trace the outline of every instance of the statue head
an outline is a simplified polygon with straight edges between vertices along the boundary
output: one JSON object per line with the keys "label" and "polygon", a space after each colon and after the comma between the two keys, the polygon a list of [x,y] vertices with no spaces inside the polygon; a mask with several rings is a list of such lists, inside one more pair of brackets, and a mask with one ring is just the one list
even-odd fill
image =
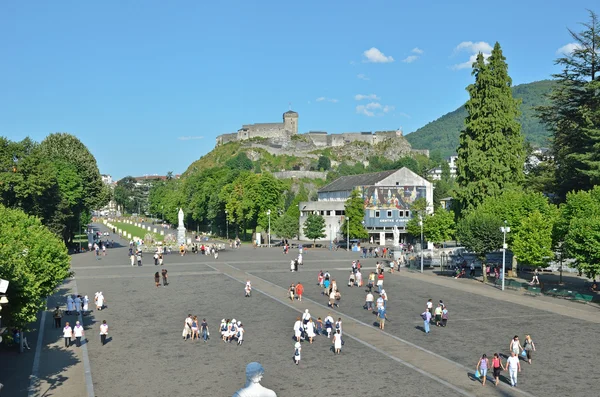
{"label": "statue head", "polygon": [[246,372],[247,384],[255,383],[259,383],[261,380],[264,374],[264,369],[260,363],[256,362],[252,362],[248,364],[246,368]]}

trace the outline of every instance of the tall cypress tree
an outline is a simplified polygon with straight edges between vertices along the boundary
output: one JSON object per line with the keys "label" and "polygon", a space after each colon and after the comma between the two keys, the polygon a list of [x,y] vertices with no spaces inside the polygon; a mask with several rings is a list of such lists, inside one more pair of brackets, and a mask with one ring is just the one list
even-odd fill
{"label": "tall cypress tree", "polygon": [[459,209],[466,210],[474,208],[489,196],[498,196],[503,190],[521,185],[524,180],[524,140],[518,120],[520,100],[513,99],[511,89],[512,81],[508,74],[508,66],[499,44],[496,43],[487,62],[480,52],[473,66],[472,74],[475,78],[475,82],[466,88],[471,97],[465,105],[468,113],[465,129],[461,132],[458,151],[457,172],[457,180],[459,187],[457,194]]}
{"label": "tall cypress tree", "polygon": [[540,117],[553,134],[553,153],[556,166],[556,184],[558,197],[564,201],[568,192],[575,190],[588,190],[600,183],[600,20],[594,12],[590,11],[590,22],[583,24],[585,29],[580,33],[569,31],[576,44],[572,52],[557,60],[557,64],[563,66],[563,72],[553,76],[558,83],[549,97],[551,101],[551,105],[539,108]]}

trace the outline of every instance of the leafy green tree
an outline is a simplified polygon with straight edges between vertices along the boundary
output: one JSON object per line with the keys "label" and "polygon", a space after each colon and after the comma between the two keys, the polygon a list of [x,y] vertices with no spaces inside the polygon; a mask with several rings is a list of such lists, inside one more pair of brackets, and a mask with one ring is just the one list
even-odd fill
{"label": "leafy green tree", "polygon": [[[438,244],[443,243],[452,239],[455,233],[455,227],[454,214],[445,209],[439,207],[432,215],[425,215],[423,222],[423,232],[425,240]],[[405,226],[408,233],[415,237],[420,237],[421,230],[420,221],[417,213],[414,215]]]}
{"label": "leafy green tree", "polygon": [[317,167],[317,169],[324,171],[326,171],[330,169],[331,167],[331,160],[326,156],[320,156],[318,160]]}
{"label": "leafy green tree", "polygon": [[555,61],[564,71],[553,76],[557,83],[549,97],[552,104],[538,108],[540,117],[552,134],[552,144],[554,157],[556,164],[556,187],[559,198],[564,201],[568,192],[581,189],[588,190],[593,186],[600,183],[600,18],[590,10],[589,22],[583,24],[584,30],[579,33],[568,30],[577,47],[572,52]]}
{"label": "leafy green tree", "polygon": [[576,260],[577,268],[588,277],[595,279],[600,272],[600,216],[588,218],[576,218],[571,221],[568,234],[566,236],[565,242],[567,254]]}
{"label": "leafy green tree", "polygon": [[251,160],[250,160],[245,152],[241,152],[236,155],[226,162],[226,167],[233,170],[253,170],[254,166]]}
{"label": "leafy green tree", "polygon": [[[523,220],[528,218],[529,215],[538,211],[543,219],[544,224],[549,225],[551,231],[557,219],[557,207],[551,204],[543,194],[513,190],[507,190],[497,197],[488,197],[484,201],[478,208],[479,211],[487,213],[493,216],[501,222],[507,221],[507,226],[511,227],[511,232],[507,234],[507,242],[510,247],[514,247],[518,235],[528,241],[531,241],[538,237],[538,234],[527,227],[523,233],[520,228],[524,227]],[[518,268],[519,254],[514,252],[512,266],[513,273],[517,274]],[[529,237],[524,236],[528,233],[534,233]]]}
{"label": "leafy green tree", "polygon": [[476,82],[467,88],[470,98],[466,105],[468,113],[465,129],[461,133],[457,164],[457,182],[460,188],[456,193],[460,209],[473,209],[488,196],[497,196],[509,186],[520,186],[523,182],[524,153],[523,138],[518,120],[520,101],[513,98],[511,90],[512,81],[508,74],[508,67],[499,44],[496,43],[487,63],[480,52],[472,67]]}
{"label": "leafy green tree", "polygon": [[482,263],[484,282],[487,282],[486,267],[486,255],[499,249],[502,247],[503,235],[500,229],[503,223],[495,216],[477,209],[467,213],[459,222],[457,228],[457,235],[458,239],[465,247],[468,250],[475,253]]}
{"label": "leafy green tree", "polygon": [[45,300],[70,274],[70,259],[63,241],[42,225],[40,219],[26,214],[22,210],[10,209],[0,205],[0,278],[9,280],[10,284],[7,293],[9,304],[2,307],[3,325],[20,329],[24,329],[36,319],[38,311],[45,309]]}
{"label": "leafy green tree", "polygon": [[552,234],[554,219],[545,216],[539,210],[534,210],[521,220],[519,227],[514,233],[513,243],[511,249],[521,265],[527,265],[535,268],[548,266],[549,262],[554,256]]}
{"label": "leafy green tree", "polygon": [[325,229],[325,222],[324,218],[320,215],[310,213],[304,223],[303,230],[304,234],[308,239],[313,240],[313,247],[316,243],[316,239],[320,239],[326,236]]}
{"label": "leafy green tree", "polygon": [[298,236],[299,228],[299,218],[285,214],[278,218],[277,218],[273,224],[273,230],[274,234],[282,238],[288,239],[292,239]]}
{"label": "leafy green tree", "polygon": [[364,216],[364,205],[363,200],[360,195],[359,191],[355,189],[351,193],[345,204],[345,219],[340,230],[347,231],[349,225],[349,237],[355,239],[364,239],[369,237],[368,233],[363,224]]}

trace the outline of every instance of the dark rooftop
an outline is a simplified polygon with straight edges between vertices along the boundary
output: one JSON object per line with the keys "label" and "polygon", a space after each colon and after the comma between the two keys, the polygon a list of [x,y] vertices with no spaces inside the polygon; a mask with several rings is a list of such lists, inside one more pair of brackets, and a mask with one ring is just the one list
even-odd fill
{"label": "dark rooftop", "polygon": [[283,114],[291,114],[298,115],[298,113],[294,111],[290,110],[288,111],[287,111]]}
{"label": "dark rooftop", "polygon": [[356,175],[344,176],[337,179],[317,191],[320,192],[348,191],[353,189],[357,186],[366,186],[373,185],[377,183],[398,171],[399,170],[389,170],[380,172]]}

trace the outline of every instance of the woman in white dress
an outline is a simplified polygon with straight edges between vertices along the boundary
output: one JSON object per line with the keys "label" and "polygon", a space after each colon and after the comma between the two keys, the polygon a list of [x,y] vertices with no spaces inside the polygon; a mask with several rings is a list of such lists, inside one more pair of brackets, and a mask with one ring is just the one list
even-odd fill
{"label": "woman in white dress", "polygon": [[68,295],[67,298],[67,314],[71,315],[71,312],[75,311],[74,307],[74,301],[71,295]]}
{"label": "woman in white dress", "polygon": [[99,292],[96,301],[97,310],[102,310],[103,307],[105,302],[105,299],[102,292]]}
{"label": "woman in white dress", "polygon": [[294,357],[295,364],[298,365],[301,359],[301,346],[300,342],[296,342],[294,348],[295,348]]}
{"label": "woman in white dress", "polygon": [[237,326],[237,344],[238,346],[242,345],[245,331],[241,322],[242,321],[238,321]]}
{"label": "woman in white dress", "polygon": [[338,329],[334,335],[333,340],[332,342],[334,346],[335,354],[338,354],[339,356],[342,346],[342,342],[340,330]]}
{"label": "woman in white dress", "polygon": [[89,311],[89,299],[87,295],[85,295],[83,299],[83,312],[85,313]]}
{"label": "woman in white dress", "polygon": [[303,328],[302,324],[301,319],[300,317],[297,317],[296,321],[293,328],[294,330],[294,336],[298,343],[299,342],[300,342],[302,330]]}
{"label": "woman in white dress", "polygon": [[310,343],[312,344],[313,342],[313,338],[316,336],[314,327],[314,323],[311,318],[305,326],[305,330]]}
{"label": "woman in white dress", "polygon": [[220,326],[220,331],[224,342],[226,341],[227,327],[227,323],[225,319],[222,319]]}

